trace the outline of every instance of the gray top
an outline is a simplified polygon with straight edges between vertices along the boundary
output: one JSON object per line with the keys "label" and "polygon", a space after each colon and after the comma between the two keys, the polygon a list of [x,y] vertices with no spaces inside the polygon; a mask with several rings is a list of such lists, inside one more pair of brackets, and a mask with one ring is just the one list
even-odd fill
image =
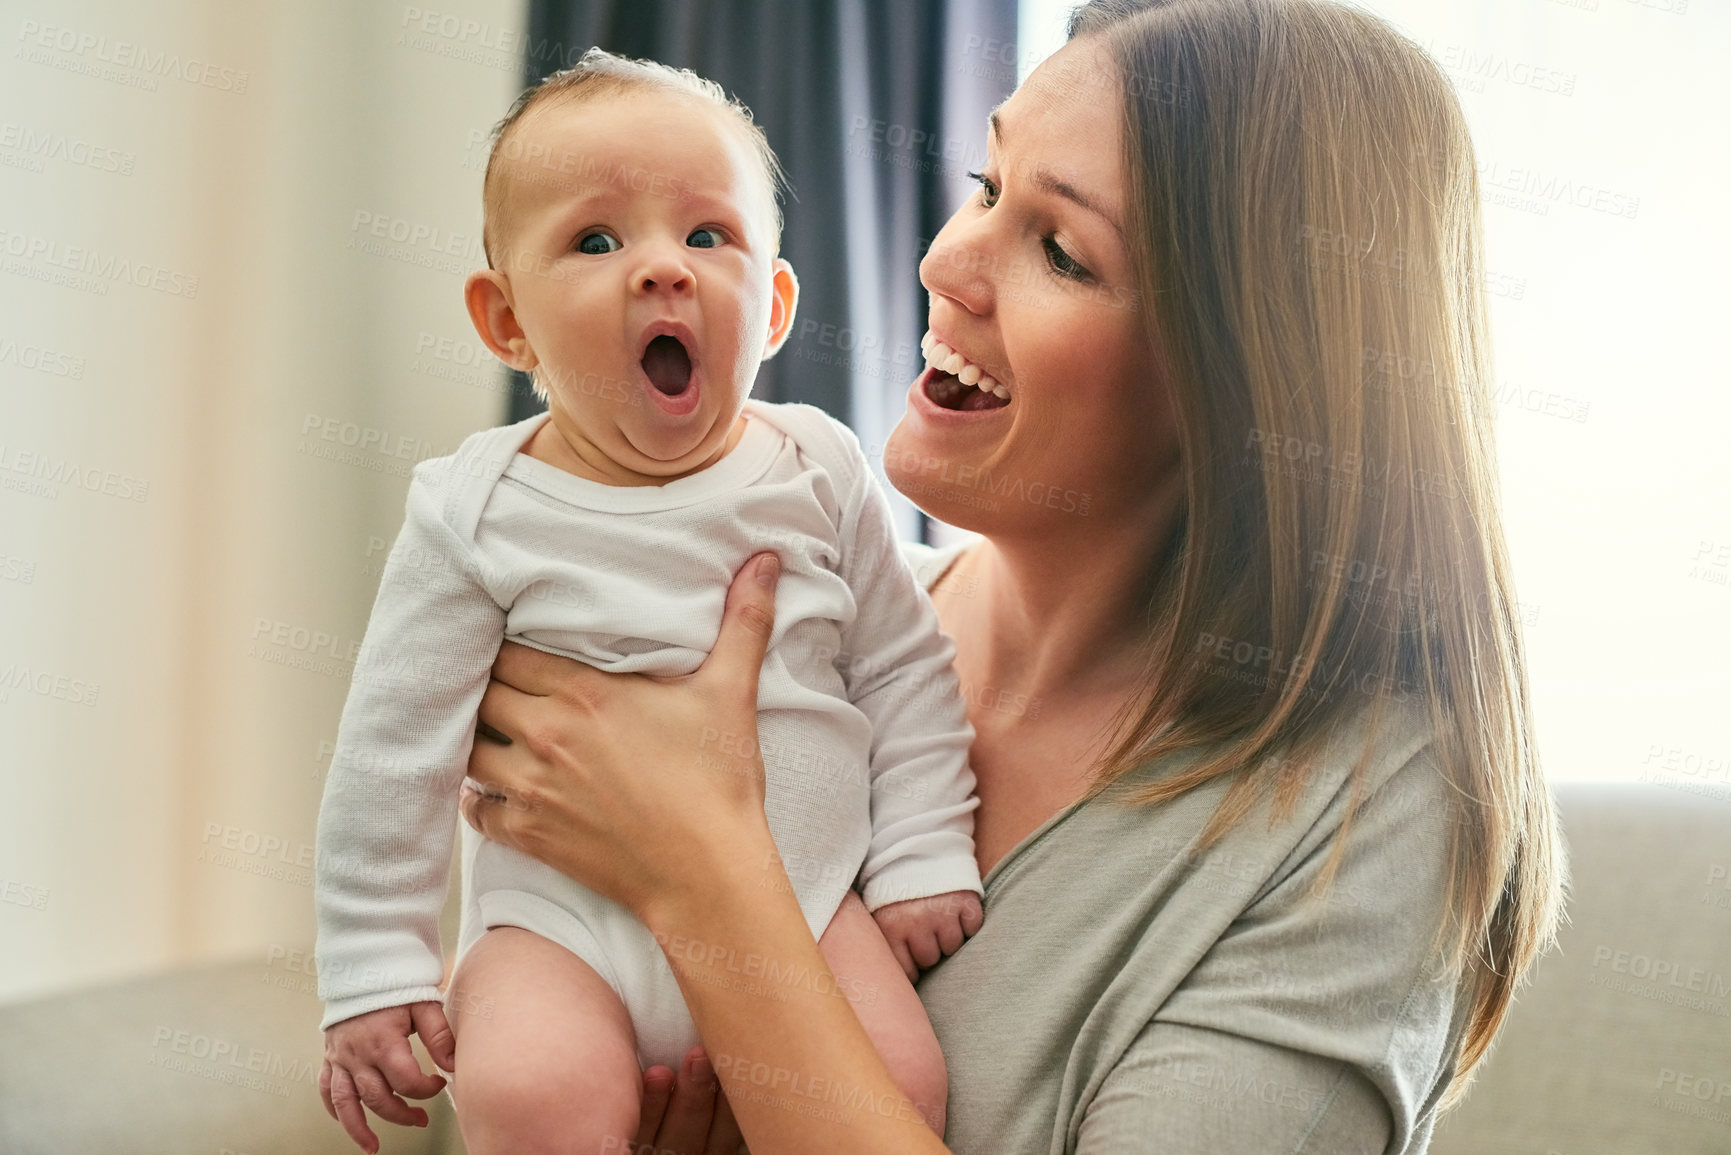
{"label": "gray top", "polygon": [[[1363,722],[1344,728],[1287,820],[1272,826],[1265,812],[1248,815],[1204,854],[1193,847],[1227,784],[1215,782],[1159,807],[1125,807],[1114,790],[1051,816],[985,875],[985,925],[954,954],[923,975],[917,988],[946,1056],[951,1085],[946,1141],[960,1155],[1099,1155],[1150,1152],[1166,1155],[1419,1154],[1427,1149],[1438,1101],[1454,1070],[1467,1002],[1430,953],[1446,904],[1448,786],[1431,757],[1428,725],[1413,703],[1387,697],[1362,804],[1348,832],[1340,828],[1353,768],[1368,733]],[[967,543],[936,550],[907,543],[904,552],[928,588]],[[1332,887],[1319,898],[1306,895],[1342,838],[1346,844]],[[1140,768],[1123,780],[1134,785],[1171,772],[1187,755]]]}

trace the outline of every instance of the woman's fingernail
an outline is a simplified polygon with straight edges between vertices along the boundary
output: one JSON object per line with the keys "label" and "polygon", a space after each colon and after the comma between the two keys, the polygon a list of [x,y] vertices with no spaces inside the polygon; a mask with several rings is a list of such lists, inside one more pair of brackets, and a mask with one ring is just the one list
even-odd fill
{"label": "woman's fingernail", "polygon": [[773,588],[779,575],[780,564],[778,556],[771,554],[767,554],[757,562],[756,577],[759,584],[766,588]]}
{"label": "woman's fingernail", "polygon": [[694,1078],[700,1080],[707,1080],[712,1074],[711,1066],[706,1056],[695,1058],[691,1065],[691,1071]]}

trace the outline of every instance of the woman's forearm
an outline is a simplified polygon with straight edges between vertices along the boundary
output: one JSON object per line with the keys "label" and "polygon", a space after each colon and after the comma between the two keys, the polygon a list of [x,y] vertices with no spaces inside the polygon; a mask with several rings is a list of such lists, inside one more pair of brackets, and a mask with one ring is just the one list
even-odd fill
{"label": "woman's forearm", "polygon": [[764,823],[728,841],[739,848],[706,865],[709,883],[701,894],[667,895],[643,916],[667,956],[729,1102],[754,1155],[800,1155],[817,1150],[845,1155],[934,1155],[948,1150],[895,1084],[812,936]]}

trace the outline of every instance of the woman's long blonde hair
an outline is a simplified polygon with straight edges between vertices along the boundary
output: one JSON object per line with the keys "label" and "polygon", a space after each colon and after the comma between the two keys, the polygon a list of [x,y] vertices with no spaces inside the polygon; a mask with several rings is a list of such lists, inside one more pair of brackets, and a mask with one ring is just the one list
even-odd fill
{"label": "woman's long blonde hair", "polygon": [[1565,869],[1552,800],[1535,758],[1522,642],[1497,500],[1479,197],[1473,148],[1450,82],[1422,50],[1377,17],[1329,0],[1095,0],[1073,13],[1069,36],[1096,39],[1115,61],[1124,101],[1131,234],[1151,338],[1174,390],[1187,485],[1186,509],[1148,649],[1149,694],[1128,711],[1090,794],[1137,766],[1175,750],[1203,748],[1218,752],[1137,792],[1133,801],[1160,802],[1227,774],[1235,777],[1204,838],[1211,841],[1265,799],[1288,811],[1327,740],[1370,700],[1409,696],[1429,709],[1438,763],[1455,789],[1450,917],[1438,941],[1467,975],[1472,1004],[1449,1102],[1458,1099],[1504,1018],[1519,980],[1555,936]]}

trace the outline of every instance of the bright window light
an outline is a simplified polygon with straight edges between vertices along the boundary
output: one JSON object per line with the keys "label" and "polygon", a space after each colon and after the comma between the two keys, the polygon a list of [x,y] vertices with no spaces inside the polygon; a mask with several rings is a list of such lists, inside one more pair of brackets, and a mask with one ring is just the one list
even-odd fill
{"label": "bright window light", "polygon": [[[1529,653],[1542,758],[1553,779],[1644,780],[1731,801],[1731,467],[1731,399],[1722,337],[1730,311],[1731,226],[1719,200],[1731,182],[1726,140],[1731,137],[1731,75],[1723,66],[1731,39],[1731,7],[1694,0],[1374,0],[1366,5],[1424,46],[1453,78],[1474,135],[1485,205],[1504,505]],[[1068,2],[1023,0],[1019,22],[1023,76],[1061,44]]]}

